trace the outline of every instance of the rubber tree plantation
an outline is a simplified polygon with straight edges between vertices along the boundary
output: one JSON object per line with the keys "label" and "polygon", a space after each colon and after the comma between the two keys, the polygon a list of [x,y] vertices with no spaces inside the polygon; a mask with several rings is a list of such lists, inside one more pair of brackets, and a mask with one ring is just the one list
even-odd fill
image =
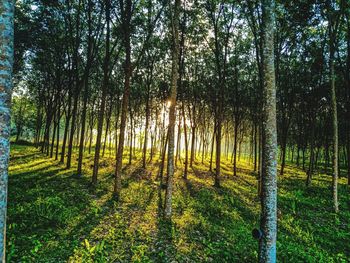
{"label": "rubber tree plantation", "polygon": [[343,263],[350,262],[350,2],[346,0],[251,0],[245,1],[227,0],[0,0],[0,257],[3,262],[88,262],[170,262],[255,262],[264,263],[287,262]]}

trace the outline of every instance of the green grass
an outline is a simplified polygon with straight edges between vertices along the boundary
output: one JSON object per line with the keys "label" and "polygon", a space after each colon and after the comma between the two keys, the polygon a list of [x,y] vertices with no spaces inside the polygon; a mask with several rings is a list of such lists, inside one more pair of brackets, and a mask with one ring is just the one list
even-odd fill
{"label": "green grass", "polygon": [[[111,157],[102,158],[97,189],[91,189],[90,182],[93,156],[86,156],[84,167],[84,176],[78,180],[73,176],[75,172],[75,162],[72,169],[66,171],[65,166],[39,153],[34,147],[28,146],[12,145],[10,166],[7,247],[7,262],[256,262],[258,242],[251,237],[251,230],[259,225],[259,200],[257,196],[257,182],[250,164],[241,160],[239,164],[238,177],[232,178],[232,165],[224,157],[222,186],[219,190],[212,186],[213,181],[208,169],[208,161],[203,165],[197,161],[190,171],[188,182],[181,179],[181,169],[177,169],[173,202],[174,212],[172,224],[163,221],[161,205],[164,199],[164,190],[160,190],[155,179],[158,171],[157,163],[148,164],[147,171],[142,170],[138,157],[128,166],[126,155],[123,173],[123,188],[120,202],[114,202],[112,198],[114,161]],[[332,211],[331,177],[321,174],[315,175],[311,187],[305,188],[305,172],[289,164],[283,177],[279,177],[278,206],[278,262],[348,262],[350,255],[350,213],[349,190],[345,178],[341,178],[339,187],[340,205],[340,213],[336,216]]]}

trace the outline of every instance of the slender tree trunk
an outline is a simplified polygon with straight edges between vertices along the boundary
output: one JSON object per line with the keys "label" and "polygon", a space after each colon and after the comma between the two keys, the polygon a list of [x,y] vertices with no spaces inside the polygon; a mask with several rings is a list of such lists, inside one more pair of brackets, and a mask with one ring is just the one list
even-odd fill
{"label": "slender tree trunk", "polygon": [[[220,106],[219,106],[217,118],[216,123],[217,127],[216,134],[216,162],[214,182],[214,186],[216,187],[220,187],[221,166],[221,129],[222,131],[221,111],[222,111]],[[222,104],[220,101],[219,104]]]}
{"label": "slender tree trunk", "polygon": [[132,162],[133,148],[133,124],[134,126],[133,121],[133,116],[132,111],[130,106],[130,132],[129,136],[130,134],[129,143],[129,166]]}
{"label": "slender tree trunk", "polygon": [[83,106],[81,120],[81,131],[79,147],[78,161],[77,176],[80,177],[82,172],[82,167],[84,148],[84,144],[86,124],[87,105],[88,101],[89,87],[89,82],[90,68],[92,64],[93,60],[92,53],[92,46],[93,42],[92,35],[92,9],[93,3],[92,5],[92,0],[88,0],[88,22],[88,32],[87,55],[87,61],[84,73],[83,86],[84,84],[83,99]]}
{"label": "slender tree trunk", "polygon": [[237,175],[237,151],[238,135],[238,120],[236,119],[239,119],[235,117],[234,130],[234,149],[233,154],[234,152],[233,165],[233,173],[236,178]]}
{"label": "slender tree trunk", "polygon": [[181,137],[181,119],[179,115],[179,118],[177,132],[177,143],[175,159],[175,166],[177,166],[177,162],[182,159],[180,157],[181,152],[180,154]]}
{"label": "slender tree trunk", "polygon": [[190,167],[192,168],[195,156],[195,150],[196,132],[196,119],[195,113],[196,115],[195,105],[193,105],[192,111],[193,109],[192,116],[192,129],[191,146],[190,164]]}
{"label": "slender tree trunk", "polygon": [[81,121],[81,131],[79,147],[78,164],[77,173],[77,177],[80,177],[82,174],[82,164],[83,160],[84,144],[85,135],[86,119],[87,104],[88,96],[88,80],[89,72],[86,72],[86,74],[84,77],[84,88],[83,101],[83,105]]}
{"label": "slender tree trunk", "polygon": [[[309,165],[308,169],[307,174],[306,186],[309,186],[311,183],[313,173],[314,161],[314,143],[315,137],[314,139],[315,129],[315,123],[310,124],[312,125],[311,129],[311,133],[310,140],[311,138],[310,147],[310,158]],[[315,119],[314,117],[313,119]]]}
{"label": "slender tree trunk", "polygon": [[150,84],[149,82],[147,93],[146,110],[146,118],[145,122],[144,139],[143,152],[142,161],[142,166],[144,170],[146,167],[147,151],[149,131],[149,127],[150,111],[150,104],[149,100],[150,94]]}
{"label": "slender tree trunk", "polygon": [[108,139],[108,135],[110,128],[110,123],[112,111],[112,102],[109,106],[109,109],[107,113],[106,120],[106,126],[104,139],[103,144],[102,155],[104,158],[106,146]]}
{"label": "slender tree trunk", "polygon": [[54,118],[53,123],[54,123],[53,128],[52,136],[51,145],[50,154],[50,158],[54,157],[53,156],[54,145],[56,132],[57,126],[57,113],[55,108]]}
{"label": "slender tree trunk", "polygon": [[104,73],[102,89],[102,93],[100,109],[99,114],[97,132],[97,136],[95,148],[94,163],[92,179],[92,185],[96,186],[97,184],[99,164],[102,134],[102,130],[104,121],[105,110],[106,104],[107,91],[109,83],[109,75],[110,53],[110,0],[106,0],[105,10],[106,20],[106,39],[105,41],[106,45],[105,49],[104,68]]}
{"label": "slender tree trunk", "polygon": [[277,140],[276,107],[276,91],[275,80],[274,57],[274,42],[275,20],[275,16],[274,12],[275,4],[274,0],[263,0],[263,42],[264,46],[263,51],[264,86],[263,93],[263,145],[262,168],[262,185],[261,208],[261,230],[263,234],[259,244],[259,262],[267,262],[271,263],[276,262],[276,248],[277,226]]}
{"label": "slender tree trunk", "polygon": [[257,170],[257,166],[258,166],[257,162],[258,156],[258,133],[257,135],[258,128],[257,124],[254,124],[254,169],[255,173]]}
{"label": "slender tree trunk", "polygon": [[287,134],[288,130],[285,126],[283,129],[282,144],[281,151],[282,149],[282,161],[281,166],[280,175],[283,175],[284,173],[285,164],[286,160],[287,143]]}
{"label": "slender tree trunk", "polygon": [[160,166],[159,170],[158,177],[160,181],[160,186],[164,185],[163,184],[163,179],[164,167],[166,152],[168,141],[168,131],[167,133],[163,147],[162,153]]}
{"label": "slender tree trunk", "polygon": [[[120,196],[121,186],[121,173],[123,153],[124,148],[125,132],[127,117],[127,108],[129,104],[130,86],[130,80],[132,75],[131,54],[131,49],[130,34],[131,26],[132,0],[126,0],[125,6],[125,10],[123,10],[123,18],[122,16],[123,24],[124,43],[125,51],[125,64],[124,73],[125,77],[124,84],[124,90],[122,102],[121,119],[119,139],[117,155],[116,162],[115,176],[114,189],[114,198],[118,200]],[[123,0],[120,0],[120,2],[123,7]]]}
{"label": "slender tree trunk", "polygon": [[[72,124],[71,124],[69,140],[68,146],[67,161],[66,167],[68,170],[71,166],[71,162],[73,147],[73,142],[76,125],[77,119],[78,98],[79,96],[77,90],[73,93],[75,93],[74,98],[72,116]],[[77,86],[76,89],[78,89]]]}
{"label": "slender tree trunk", "polygon": [[65,154],[66,146],[68,135],[70,121],[71,115],[71,93],[69,90],[68,95],[68,104],[66,113],[65,124],[64,136],[63,139],[61,153],[60,159],[60,163],[64,163]]}
{"label": "slender tree trunk", "polygon": [[0,51],[1,55],[0,60],[0,66],[1,70],[0,79],[0,152],[1,159],[0,157],[0,257],[4,263],[5,261],[6,235],[6,222],[8,179],[8,168],[10,152],[10,108],[12,89],[12,74],[13,64],[14,44],[13,40],[14,32],[14,1],[8,0],[2,0],[0,4]]}
{"label": "slender tree trunk", "polygon": [[186,179],[187,179],[188,167],[188,141],[186,119],[185,115],[184,102],[182,102],[182,106],[181,108],[182,112],[182,116],[184,128],[184,132],[185,148],[185,154],[184,169],[183,178]]}
{"label": "slender tree trunk", "polygon": [[216,128],[215,122],[214,124],[214,129],[212,138],[211,143],[212,141],[211,146],[210,162],[210,164],[209,171],[212,172],[212,171],[213,155],[215,142]]}
{"label": "slender tree trunk", "polygon": [[170,93],[169,125],[168,130],[169,136],[168,149],[167,180],[167,184],[165,200],[165,211],[164,215],[166,219],[171,219],[172,211],[172,195],[173,187],[174,165],[174,141],[175,119],[176,121],[175,111],[177,91],[177,83],[179,75],[179,67],[178,63],[179,59],[179,19],[181,0],[175,0],[171,25],[173,47],[172,58],[171,88]]}
{"label": "slender tree trunk", "polygon": [[332,130],[333,134],[332,141],[333,142],[332,149],[332,158],[333,178],[332,182],[333,198],[333,204],[335,213],[339,212],[338,197],[338,154],[339,156],[338,149],[338,125],[337,108],[336,91],[335,82],[334,61],[335,45],[335,41],[337,30],[332,28],[332,24],[329,20],[329,28],[330,41],[329,45],[330,51],[329,66],[330,70],[329,75],[330,73],[330,79],[331,101],[332,123]]}
{"label": "slender tree trunk", "polygon": [[60,105],[57,110],[58,111],[57,114],[58,118],[57,123],[56,142],[55,157],[56,162],[58,159],[59,146],[60,134],[60,126],[61,114]]}
{"label": "slender tree trunk", "polygon": [[[347,119],[350,120],[350,14],[348,13],[346,18],[347,24],[347,59],[346,70],[347,98]],[[347,169],[348,185],[350,185],[350,123],[348,120],[347,125]]]}

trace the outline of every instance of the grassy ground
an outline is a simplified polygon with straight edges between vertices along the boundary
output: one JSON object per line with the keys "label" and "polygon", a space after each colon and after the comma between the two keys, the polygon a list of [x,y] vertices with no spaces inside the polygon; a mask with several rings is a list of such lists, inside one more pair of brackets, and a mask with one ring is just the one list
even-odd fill
{"label": "grassy ground", "polygon": [[[162,221],[162,211],[161,207],[164,197],[164,191],[159,189],[156,179],[158,164],[149,164],[147,171],[141,170],[139,161],[135,160],[131,165],[125,164],[123,172],[123,188],[120,203],[112,201],[114,162],[113,158],[104,157],[101,162],[98,187],[95,192],[89,187],[93,156],[87,157],[84,168],[86,175],[79,179],[73,177],[75,169],[67,170],[57,162],[42,155],[34,147],[12,145],[9,186],[7,262],[162,262],[255,262],[257,258],[257,241],[251,237],[251,230],[259,225],[259,201],[257,197],[257,182],[249,164],[240,161],[238,177],[232,178],[232,166],[228,161],[223,163],[224,178],[220,189],[212,188],[212,178],[207,171],[208,163],[204,164],[197,163],[190,171],[188,182],[181,179],[181,168],[177,172],[175,182],[175,191],[173,200],[174,214],[172,225]],[[350,254],[350,201],[349,189],[344,178],[340,180],[339,190],[340,202],[340,214],[332,214],[331,177],[320,174],[315,175],[311,187],[305,188],[305,173],[293,166],[288,166],[285,175],[279,178],[278,205],[278,262],[349,262]]]}

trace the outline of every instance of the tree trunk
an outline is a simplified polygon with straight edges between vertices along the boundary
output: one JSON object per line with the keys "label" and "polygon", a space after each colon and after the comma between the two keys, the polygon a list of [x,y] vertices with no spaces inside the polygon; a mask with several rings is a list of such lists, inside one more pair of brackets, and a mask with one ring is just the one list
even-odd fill
{"label": "tree trunk", "polygon": [[[216,187],[220,187],[221,165],[220,167],[221,157],[221,131],[222,127],[221,114],[221,107],[219,106],[216,123],[217,128],[216,133],[216,162],[215,169],[214,186]],[[220,106],[223,102],[219,102]]]}
{"label": "tree trunk", "polygon": [[58,159],[59,146],[60,134],[60,126],[61,114],[60,105],[57,110],[58,111],[57,114],[58,118],[57,123],[56,141],[55,158],[56,162]]}
{"label": "tree trunk", "polygon": [[236,119],[239,119],[235,117],[234,130],[234,149],[233,154],[234,152],[233,165],[233,173],[236,178],[237,175],[237,151],[238,135],[238,120]]}
{"label": "tree trunk", "polygon": [[133,148],[133,134],[134,136],[133,131],[134,133],[133,127],[134,123],[133,125],[133,116],[132,111],[130,106],[130,126],[129,147],[129,166],[132,162]]}
{"label": "tree trunk", "polygon": [[1,55],[0,60],[1,71],[0,80],[0,157],[1,155],[0,162],[0,257],[4,263],[5,261],[6,235],[6,219],[7,203],[8,169],[10,150],[10,108],[12,89],[12,77],[14,45],[13,41],[14,31],[14,1],[8,0],[2,0],[0,3],[0,50]]}
{"label": "tree trunk", "polygon": [[95,148],[94,163],[92,179],[92,185],[96,186],[97,184],[98,173],[99,165],[100,153],[102,134],[102,130],[103,126],[106,103],[107,91],[109,83],[109,75],[110,53],[110,0],[106,0],[105,10],[106,20],[106,42],[104,64],[104,73],[102,89],[102,93],[100,109],[98,121],[97,136]]}
{"label": "tree trunk", "polygon": [[283,175],[284,173],[285,163],[286,159],[287,143],[287,136],[288,130],[285,126],[283,129],[282,143],[281,147],[282,153],[282,161],[281,166],[280,175]]}
{"label": "tree trunk", "polygon": [[85,135],[86,119],[87,104],[88,96],[88,91],[89,93],[88,84],[88,80],[89,72],[86,72],[84,79],[84,87],[83,102],[83,106],[81,120],[81,131],[79,147],[78,164],[77,173],[77,177],[81,177],[82,173],[82,164],[83,160],[84,144]]}
{"label": "tree trunk", "polygon": [[196,132],[196,124],[195,113],[196,115],[195,105],[193,105],[192,111],[193,109],[192,116],[192,129],[191,146],[190,164],[190,167],[192,168],[195,156],[195,150]]}
{"label": "tree trunk", "polygon": [[[125,64],[124,73],[125,77],[124,84],[124,91],[122,101],[121,119],[118,148],[116,162],[115,174],[114,191],[114,198],[118,200],[120,196],[121,186],[121,173],[123,153],[124,148],[125,132],[127,117],[127,108],[129,104],[130,86],[130,80],[132,75],[131,54],[131,44],[130,37],[132,8],[132,0],[126,0],[125,9],[123,11],[124,17],[122,17],[123,25],[124,44],[125,50]],[[123,7],[123,0],[119,0]]]}
{"label": "tree trunk", "polygon": [[329,42],[330,56],[329,60],[330,76],[330,80],[331,102],[332,124],[332,130],[333,134],[332,141],[333,142],[332,147],[332,158],[333,178],[332,182],[333,198],[333,204],[335,213],[339,212],[338,201],[338,143],[338,127],[337,106],[336,93],[335,80],[334,63],[335,43],[337,31],[336,29],[332,28],[332,24],[329,20],[329,33],[330,37]]}
{"label": "tree trunk", "polygon": [[162,152],[161,160],[158,176],[159,181],[160,179],[160,185],[162,188],[163,182],[163,177],[164,167],[166,151],[168,142],[168,131],[167,133],[164,144]]}
{"label": "tree trunk", "polygon": [[187,179],[188,167],[188,143],[187,130],[186,119],[185,115],[184,102],[182,102],[182,106],[181,108],[182,112],[182,116],[184,128],[184,132],[185,148],[185,154],[184,169],[183,178],[186,179]]}
{"label": "tree trunk", "polygon": [[260,226],[263,234],[259,244],[259,262],[276,262],[276,247],[277,225],[277,142],[276,107],[276,91],[275,80],[274,57],[274,42],[275,20],[275,16],[274,12],[275,4],[274,0],[263,0],[263,42],[264,46],[263,51],[264,86],[263,93],[263,145],[262,168],[262,185],[261,208],[261,219]]}
{"label": "tree trunk", "polygon": [[[311,183],[313,173],[314,161],[314,143],[315,137],[314,139],[315,129],[315,123],[310,124],[312,125],[311,129],[311,133],[310,140],[311,138],[310,147],[310,158],[309,165],[308,169],[307,174],[306,186],[309,186]],[[314,120],[315,118],[316,117],[311,118]]]}
{"label": "tree trunk", "polygon": [[52,136],[51,145],[50,154],[50,158],[54,157],[53,156],[54,145],[56,132],[57,124],[57,113],[55,108],[54,117],[53,124],[54,122]]}
{"label": "tree trunk", "polygon": [[71,166],[71,162],[73,146],[73,141],[76,124],[77,115],[78,103],[78,99],[79,95],[77,91],[78,87],[77,88],[78,84],[77,83],[76,89],[74,97],[73,107],[72,116],[72,120],[70,132],[68,147],[67,160],[66,168],[69,169]]}
{"label": "tree trunk", "polygon": [[177,132],[177,143],[175,159],[175,166],[177,166],[177,162],[180,160],[181,162],[181,156],[180,158],[181,152],[180,153],[181,137],[181,119],[179,115],[179,118]]}
{"label": "tree trunk", "polygon": [[210,162],[210,164],[209,171],[212,172],[212,170],[213,157],[214,149],[215,140],[216,130],[216,126],[214,122],[214,129],[212,138],[211,143],[212,141],[211,146]]}
{"label": "tree trunk", "polygon": [[178,68],[179,70],[178,60],[179,62],[179,20],[180,8],[181,0],[175,0],[174,6],[174,10],[171,23],[172,39],[173,44],[172,61],[171,83],[170,98],[169,121],[169,125],[168,129],[169,135],[168,149],[167,178],[167,184],[165,200],[165,213],[164,215],[167,220],[171,219],[172,211],[172,195],[173,187],[174,165],[174,141],[175,119],[176,121],[175,111],[177,91],[177,83],[179,75]]}
{"label": "tree trunk", "polygon": [[65,126],[64,135],[63,139],[61,152],[60,163],[64,163],[65,153],[67,140],[68,136],[69,126],[71,115],[71,93],[69,90],[68,95],[68,104],[66,113]]}
{"label": "tree trunk", "polygon": [[149,103],[150,97],[150,86],[151,85],[149,82],[147,92],[146,111],[146,118],[145,122],[144,139],[143,152],[142,161],[142,166],[144,170],[146,168],[147,150],[149,128],[150,110],[150,101]]}
{"label": "tree trunk", "polygon": [[106,127],[104,139],[103,144],[102,156],[104,157],[105,153],[106,146],[108,138],[108,134],[110,129],[110,123],[112,111],[112,106],[111,104],[113,103],[110,103],[108,113],[107,111],[106,122]]}

